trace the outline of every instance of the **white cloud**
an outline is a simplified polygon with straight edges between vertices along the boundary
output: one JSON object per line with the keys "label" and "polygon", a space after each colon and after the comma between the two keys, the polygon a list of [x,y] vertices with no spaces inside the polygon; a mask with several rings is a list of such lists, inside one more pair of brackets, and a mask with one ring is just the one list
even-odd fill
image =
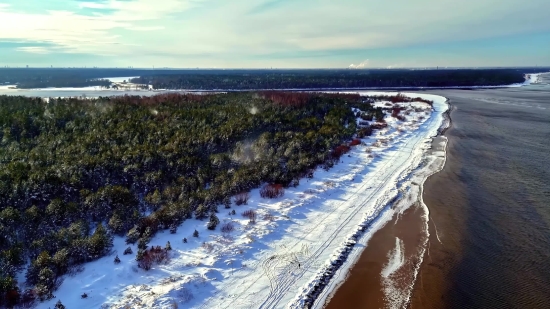
{"label": "white cloud", "polygon": [[405,46],[457,40],[478,39],[507,35],[550,30],[550,23],[546,12],[550,11],[550,0],[533,0],[526,2],[519,0],[464,0],[460,2],[452,0],[394,0],[390,3],[376,0],[341,0],[336,3],[330,0],[299,0],[287,1],[270,9],[266,9],[258,13],[252,13],[260,1],[238,0],[229,1],[223,0],[106,0],[102,2],[81,2],[77,7],[94,11],[87,14],[76,12],[53,10],[36,13],[25,13],[5,4],[0,4],[0,40],[22,40],[53,43],[66,52],[132,57],[138,62],[161,64],[171,66],[187,65],[194,66],[205,58],[209,66],[236,66],[235,61],[252,64],[256,61],[250,58],[275,53],[292,54],[322,51],[369,49]]}
{"label": "white cloud", "polygon": [[369,61],[368,59],[362,62],[357,65],[352,64],[348,66],[350,67],[348,68],[357,69],[362,69],[368,67]]}
{"label": "white cloud", "polygon": [[24,47],[19,47],[15,50],[28,53],[39,54],[47,54],[50,52],[47,48],[39,46],[28,46]]}

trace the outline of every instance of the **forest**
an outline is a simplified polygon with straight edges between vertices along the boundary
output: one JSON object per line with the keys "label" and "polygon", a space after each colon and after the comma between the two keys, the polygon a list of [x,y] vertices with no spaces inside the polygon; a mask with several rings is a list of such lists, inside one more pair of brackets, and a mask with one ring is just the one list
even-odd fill
{"label": "forest", "polygon": [[410,70],[299,70],[295,71],[275,70],[254,71],[250,72],[229,71],[216,74],[156,74],[146,75],[130,80],[134,83],[151,85],[155,89],[224,90],[279,89],[323,89],[332,88],[347,89],[404,87],[408,88],[429,87],[440,87],[459,86],[463,87],[476,86],[492,86],[505,85],[524,82],[524,71],[512,69],[472,69]]}
{"label": "forest", "polygon": [[[318,166],[328,169],[336,163],[357,131],[356,116],[368,121],[384,119],[383,109],[371,107],[372,100],[355,95],[309,93],[262,92],[197,95],[167,94],[149,97],[126,96],[91,99],[43,99],[18,96],[0,96],[0,307],[52,298],[64,275],[77,272],[83,263],[111,254],[113,235],[125,236],[128,244],[138,243],[137,262],[156,252],[161,248],[147,248],[150,238],[161,229],[175,230],[183,221],[191,218],[208,221],[208,228],[216,229],[218,209],[238,204],[250,189],[269,184],[278,189],[297,185]],[[28,290],[18,290],[17,274],[24,271]],[[351,107],[359,108],[364,113],[354,116]]]}
{"label": "forest", "polygon": [[15,85],[19,88],[110,86],[109,77],[125,77],[140,76],[131,82],[150,85],[157,89],[174,89],[207,90],[225,89],[229,90],[282,89],[367,88],[407,87],[411,88],[424,87],[473,86],[493,86],[524,82],[524,74],[545,71],[541,68],[487,69],[432,69],[422,70],[400,69],[297,69],[253,70],[249,69],[235,70],[205,69],[147,69],[51,68],[0,68],[0,85]]}

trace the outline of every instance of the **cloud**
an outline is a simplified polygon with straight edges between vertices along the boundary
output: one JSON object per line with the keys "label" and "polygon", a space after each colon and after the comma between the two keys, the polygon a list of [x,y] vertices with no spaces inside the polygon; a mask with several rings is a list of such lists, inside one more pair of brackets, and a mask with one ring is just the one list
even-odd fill
{"label": "cloud", "polygon": [[[314,56],[312,62],[322,67],[328,63],[321,59],[339,59],[329,65],[345,67],[366,53],[377,64],[385,66],[371,56],[370,50],[407,47],[464,40],[487,39],[502,36],[550,31],[550,23],[545,12],[550,11],[550,0],[533,0],[526,2],[519,0],[464,0],[460,2],[448,0],[437,1],[425,0],[394,0],[390,3],[373,0],[341,0],[336,3],[330,0],[279,0],[263,1],[237,0],[113,0],[76,2],[67,0],[37,2],[33,0],[8,0],[9,4],[0,4],[0,40],[17,40],[52,43],[57,47],[56,52],[109,56],[113,58],[134,63],[193,67],[203,65],[224,67],[284,65],[290,63],[304,63]],[[392,63],[403,62],[397,59]],[[32,10],[32,6],[41,6]],[[370,64],[365,62],[363,68]]]}
{"label": "cloud", "polygon": [[349,64],[349,68],[354,69],[362,69],[367,67],[369,63],[369,59],[365,60],[357,65],[351,64],[350,66]]}
{"label": "cloud", "polygon": [[42,46],[27,46],[25,47],[19,47],[15,49],[18,51],[35,54],[47,54],[51,52],[46,48]]}

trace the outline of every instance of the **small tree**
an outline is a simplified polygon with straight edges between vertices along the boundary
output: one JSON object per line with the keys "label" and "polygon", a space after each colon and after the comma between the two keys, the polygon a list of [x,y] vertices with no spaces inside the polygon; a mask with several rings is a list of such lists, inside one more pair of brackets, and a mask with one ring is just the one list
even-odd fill
{"label": "small tree", "polygon": [[196,229],[193,233],[193,237],[199,237],[199,233]]}
{"label": "small tree", "polygon": [[232,210],[231,213],[231,215],[236,215],[236,211],[234,210]]}
{"label": "small tree", "polygon": [[219,224],[219,220],[217,216],[213,213],[210,216],[209,223],[208,221],[207,228],[210,230],[215,230],[216,226]]}
{"label": "small tree", "polygon": [[117,254],[114,260],[114,262],[115,264],[119,264],[121,261],[118,256]]}
{"label": "small tree", "polygon": [[175,224],[171,224],[170,226],[170,230],[169,228],[171,234],[175,234],[177,230],[177,225]]}
{"label": "small tree", "polygon": [[229,197],[227,195],[223,200],[223,204],[226,209],[229,209],[231,206],[231,201]]}
{"label": "small tree", "polygon": [[[183,238],[183,243],[187,243],[187,238]],[[197,232],[197,236],[198,238],[198,234]]]}
{"label": "small tree", "polygon": [[171,241],[167,241],[165,248],[167,250],[172,250],[172,248],[170,242]]}
{"label": "small tree", "polygon": [[59,299],[54,308],[57,309],[65,309],[65,307],[61,302]]}
{"label": "small tree", "polygon": [[126,248],[123,254],[125,255],[132,254],[133,252],[130,246]]}

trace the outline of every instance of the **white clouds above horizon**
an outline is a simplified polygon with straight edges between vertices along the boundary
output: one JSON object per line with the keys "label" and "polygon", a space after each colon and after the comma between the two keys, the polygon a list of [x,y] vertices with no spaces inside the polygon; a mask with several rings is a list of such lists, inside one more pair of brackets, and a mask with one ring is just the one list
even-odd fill
{"label": "white clouds above horizon", "polygon": [[[104,56],[144,65],[151,63],[168,66],[202,66],[206,64],[221,67],[269,66],[269,62],[303,64],[304,55],[343,50],[363,50],[402,47],[443,42],[479,39],[526,33],[550,32],[550,22],[547,17],[550,1],[544,0],[519,1],[475,0],[451,1],[395,0],[390,3],[372,0],[357,1],[303,0],[256,1],[236,0],[128,0],[82,1],[60,0],[52,1],[57,5],[49,7],[49,2],[41,3],[41,7],[30,10],[25,5],[34,0],[13,0],[7,4],[0,4],[0,41],[18,41],[46,43],[51,45],[38,48],[17,48],[20,53],[74,53]],[[359,58],[345,60],[328,66],[341,66],[367,58],[366,54]],[[274,54],[284,59],[270,58]],[[327,66],[321,62],[316,66]]]}

